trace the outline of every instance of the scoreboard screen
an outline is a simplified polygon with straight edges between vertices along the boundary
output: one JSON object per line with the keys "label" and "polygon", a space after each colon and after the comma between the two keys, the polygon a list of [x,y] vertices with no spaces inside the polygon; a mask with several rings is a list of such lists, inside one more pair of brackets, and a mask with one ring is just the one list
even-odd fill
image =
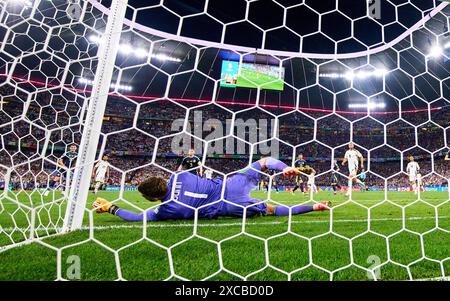
{"label": "scoreboard screen", "polygon": [[232,61],[228,61],[224,60],[222,63],[220,86],[234,88],[238,87],[249,88],[257,88],[258,86],[262,89],[283,91],[284,87],[284,75],[285,71],[283,67],[267,65],[246,63],[242,63],[240,67],[240,62]]}

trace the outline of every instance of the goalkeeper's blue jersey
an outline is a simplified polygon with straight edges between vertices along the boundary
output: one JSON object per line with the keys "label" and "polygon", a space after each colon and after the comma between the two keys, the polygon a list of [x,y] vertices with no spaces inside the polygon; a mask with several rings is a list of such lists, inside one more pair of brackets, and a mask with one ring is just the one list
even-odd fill
{"label": "goalkeeper's blue jersey", "polygon": [[[166,198],[162,200],[163,204],[154,210],[151,215],[150,220],[185,219],[190,219],[194,218],[195,212],[193,208],[198,208],[204,205],[220,200],[223,180],[221,178],[211,179],[205,179],[188,172],[178,172],[170,178],[168,185],[169,191]],[[198,210],[198,218],[216,218],[223,202],[218,202],[214,204]]]}

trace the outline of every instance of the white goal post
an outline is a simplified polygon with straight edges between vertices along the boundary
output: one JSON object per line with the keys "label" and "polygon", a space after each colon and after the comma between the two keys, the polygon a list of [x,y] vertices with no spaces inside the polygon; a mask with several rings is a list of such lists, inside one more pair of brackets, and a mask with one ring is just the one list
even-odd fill
{"label": "white goal post", "polygon": [[92,89],[92,93],[90,98],[77,160],[73,178],[71,184],[64,222],[63,232],[73,231],[80,228],[82,225],[91,178],[104,114],[114,67],[114,64],[118,51],[120,39],[122,31],[122,27],[125,16],[128,0],[113,0],[105,31],[98,49],[98,64]]}

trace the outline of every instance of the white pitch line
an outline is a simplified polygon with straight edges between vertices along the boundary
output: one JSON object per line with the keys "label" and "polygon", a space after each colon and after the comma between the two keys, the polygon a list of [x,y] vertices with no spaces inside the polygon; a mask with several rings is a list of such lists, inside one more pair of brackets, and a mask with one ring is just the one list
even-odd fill
{"label": "white pitch line", "polygon": [[[88,230],[92,229],[97,230],[122,229],[142,229],[143,225],[140,223],[138,224],[112,225],[108,226],[82,226],[79,230]],[[183,223],[177,224],[160,224],[152,222],[148,222],[147,228],[173,228],[194,227],[194,224]],[[379,218],[369,219],[372,221],[400,221],[404,220],[408,221],[421,220],[427,220],[436,219],[436,217],[411,217],[409,218]],[[223,227],[242,226],[242,222],[235,222],[233,223],[203,223],[197,224],[197,227]],[[288,224],[288,221],[274,221],[270,222],[249,222],[245,223],[246,226],[259,225],[277,225]],[[368,219],[340,219],[336,220],[333,220],[332,223],[363,223],[368,222]],[[291,221],[292,224],[318,224],[329,223],[329,220],[309,220],[305,221]],[[29,230],[29,228],[0,228],[0,233],[3,231],[7,232],[18,231],[24,232]],[[63,228],[47,228],[39,227],[34,229],[37,231],[46,231],[50,230],[55,231],[59,231]],[[450,216],[439,216],[438,219],[443,219],[450,218]]]}
{"label": "white pitch line", "polygon": [[429,278],[417,279],[413,279],[413,281],[450,281],[450,277],[446,276],[445,277],[441,277]]}

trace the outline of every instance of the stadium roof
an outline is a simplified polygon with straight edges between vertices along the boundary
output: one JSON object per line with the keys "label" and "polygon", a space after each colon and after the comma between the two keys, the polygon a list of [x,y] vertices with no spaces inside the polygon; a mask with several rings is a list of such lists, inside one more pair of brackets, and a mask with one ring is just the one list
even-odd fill
{"label": "stadium roof", "polygon": [[[162,55],[173,60],[153,57],[146,63],[148,57],[132,55],[126,50],[119,54],[116,64],[121,70],[117,69],[114,75],[115,80],[120,76],[120,84],[132,86],[132,91],[123,93],[145,98],[164,97],[167,85],[171,81],[169,98],[192,100],[211,100],[213,96],[220,101],[251,104],[256,102],[257,89],[239,88],[234,89],[219,87],[214,96],[214,81],[221,79],[221,65],[223,60],[239,60],[261,64],[280,65],[285,68],[285,85],[283,91],[261,90],[260,104],[295,107],[298,98],[300,107],[331,109],[336,101],[336,110],[347,110],[348,103],[369,97],[375,101],[380,99],[386,103],[386,110],[398,110],[399,100],[403,100],[402,109],[424,109],[432,102],[434,107],[444,105],[442,95],[449,100],[450,78],[449,55],[431,59],[426,58],[434,45],[450,42],[448,34],[449,5],[421,28],[386,50],[372,55],[339,61],[263,55],[256,53],[240,53],[217,47],[203,47],[179,41],[167,39],[133,28],[125,28],[120,41],[129,48],[149,51],[151,43],[153,54]],[[304,1],[299,5],[294,0],[260,1],[234,1],[210,0],[206,8],[204,0],[183,1],[179,0],[160,0],[139,1],[129,0],[129,6],[135,8],[129,10],[126,17],[140,25],[180,36],[218,42],[215,32],[223,32],[223,43],[288,51],[300,51],[294,48],[300,45],[309,52],[322,53],[347,53],[375,48],[396,38],[434,10],[442,2],[429,0],[399,0],[381,1],[380,18],[375,20],[362,16],[367,13],[366,0],[355,1],[342,0]],[[87,27],[62,28],[49,43],[55,49],[60,49],[61,39],[69,38],[76,34],[75,48],[67,47],[61,51],[65,57],[69,58],[80,49],[84,51],[84,59],[95,56],[97,45],[89,41],[90,37],[101,35],[106,23],[104,14],[92,8],[94,31]],[[95,62],[86,60],[71,66],[74,75],[69,84],[79,88],[90,88],[76,80],[81,77],[92,79]],[[321,77],[317,75],[378,72],[385,72],[385,87],[382,77],[367,77],[355,78],[353,82],[341,77]],[[36,72],[30,73],[28,69],[17,66],[15,76],[52,83],[52,78],[42,77]],[[246,27],[250,25],[265,34],[265,42],[260,44],[260,35]],[[29,34],[38,36],[41,28],[29,28]],[[295,33],[303,37],[300,44],[291,36]],[[217,20],[230,26],[214,26]],[[349,24],[353,24],[353,35],[348,32]],[[277,23],[286,16],[285,26]],[[111,1],[100,1],[106,8]],[[28,47],[40,48],[33,43]],[[54,5],[48,1],[41,5]],[[176,74],[172,79],[166,75]],[[198,55],[198,66],[194,63]]]}

